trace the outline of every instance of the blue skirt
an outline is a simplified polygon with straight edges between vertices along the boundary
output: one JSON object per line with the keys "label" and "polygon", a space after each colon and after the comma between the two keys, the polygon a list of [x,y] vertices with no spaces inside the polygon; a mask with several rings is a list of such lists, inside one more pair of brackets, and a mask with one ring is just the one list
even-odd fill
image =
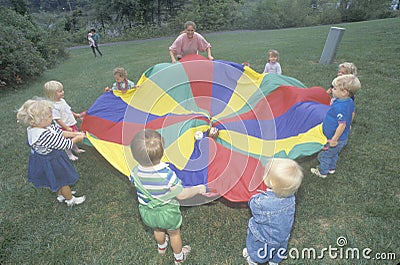
{"label": "blue skirt", "polygon": [[36,188],[41,187],[49,187],[52,192],[57,192],[60,188],[64,186],[71,185],[77,182],[79,176],[72,163],[66,154],[63,150],[54,150],[50,153],[46,155],[42,155],[35,152],[31,149],[31,152],[29,157],[28,176],[28,181],[33,183]]}

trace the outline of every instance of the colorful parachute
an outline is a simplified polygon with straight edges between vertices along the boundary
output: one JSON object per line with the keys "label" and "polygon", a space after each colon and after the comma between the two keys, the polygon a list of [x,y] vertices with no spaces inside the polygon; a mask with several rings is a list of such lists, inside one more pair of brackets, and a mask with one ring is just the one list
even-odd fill
{"label": "colorful parachute", "polygon": [[[327,140],[322,132],[321,123],[329,105],[330,98],[322,87],[306,88],[300,81],[287,76],[271,74],[259,74],[247,66],[235,63],[217,60],[210,61],[199,55],[189,55],[176,64],[166,63],[158,64],[148,69],[141,77],[136,90],[107,92],[101,95],[89,109],[82,125],[82,130],[87,131],[88,138],[98,151],[118,170],[128,176],[136,163],[131,154],[129,145],[136,132],[144,128],[154,129],[160,132],[165,142],[165,154],[163,161],[171,163],[185,187],[200,184],[209,184],[228,200],[236,202],[246,201],[260,189],[265,189],[262,179],[266,162],[273,157],[288,157],[294,159],[319,152]],[[207,137],[211,126],[220,130],[217,139]],[[205,137],[197,141],[194,136],[197,131],[202,131]]]}

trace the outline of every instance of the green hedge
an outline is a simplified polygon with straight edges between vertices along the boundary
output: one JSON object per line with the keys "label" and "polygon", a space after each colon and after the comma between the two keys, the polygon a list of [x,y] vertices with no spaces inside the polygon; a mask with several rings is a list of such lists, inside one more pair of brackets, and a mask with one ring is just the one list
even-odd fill
{"label": "green hedge", "polygon": [[14,86],[19,83],[26,82],[31,79],[40,75],[50,66],[54,65],[62,58],[66,57],[65,48],[62,41],[55,35],[40,28],[34,23],[29,15],[21,15],[8,8],[0,7],[0,81],[3,89],[6,87]]}

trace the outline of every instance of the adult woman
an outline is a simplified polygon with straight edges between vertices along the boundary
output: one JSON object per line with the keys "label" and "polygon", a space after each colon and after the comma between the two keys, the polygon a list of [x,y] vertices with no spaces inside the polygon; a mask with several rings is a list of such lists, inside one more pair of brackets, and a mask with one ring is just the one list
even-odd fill
{"label": "adult woman", "polygon": [[169,48],[169,52],[171,57],[172,64],[176,62],[175,54],[177,56],[178,60],[185,55],[190,54],[196,54],[200,51],[201,52],[207,52],[208,59],[212,60],[214,59],[211,54],[211,44],[199,33],[195,32],[196,28],[195,22],[189,21],[185,22],[185,29],[180,36],[177,37],[177,38]]}

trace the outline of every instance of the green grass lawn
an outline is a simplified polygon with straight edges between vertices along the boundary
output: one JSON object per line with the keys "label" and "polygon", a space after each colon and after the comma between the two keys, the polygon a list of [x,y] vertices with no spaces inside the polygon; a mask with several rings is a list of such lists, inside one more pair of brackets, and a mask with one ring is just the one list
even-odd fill
{"label": "green grass lawn", "polygon": [[[266,61],[266,51],[271,48],[279,50],[283,73],[298,79],[308,86],[328,87],[336,73],[338,64],[345,61],[355,62],[363,88],[356,96],[356,115],[348,145],[341,153],[336,174],[323,180],[310,174],[310,167],[317,165],[316,156],[299,159],[305,173],[305,178],[297,196],[296,216],[288,249],[298,249],[300,253],[305,249],[314,248],[319,256],[324,248],[336,248],[338,237],[345,237],[348,244],[331,253],[332,259],[327,250],[321,259],[306,258],[294,260],[290,258],[282,264],[397,264],[400,260],[400,146],[399,142],[400,116],[399,76],[400,62],[400,18],[335,25],[346,28],[334,65],[325,66],[318,63],[330,26],[262,31],[248,31],[205,35],[213,46],[213,56],[217,59],[241,63],[247,60],[257,72],[262,72]],[[130,79],[136,82],[145,70],[155,64],[169,61],[168,46],[173,42],[171,38],[101,47],[104,57],[95,59],[89,48],[72,50],[69,59],[21,89],[0,93],[1,125],[0,151],[0,264],[173,264],[172,249],[163,257],[158,256],[151,230],[142,224],[138,211],[135,190],[127,179],[105,161],[93,147],[86,146],[87,153],[79,155],[79,161],[74,163],[81,177],[74,189],[88,197],[84,204],[71,208],[56,201],[56,196],[46,189],[36,189],[26,181],[27,163],[29,151],[26,145],[26,128],[16,122],[16,111],[28,97],[43,95],[42,88],[46,81],[54,79],[63,82],[67,102],[78,112],[87,109],[102,92],[104,87],[113,85],[112,70],[118,66],[126,67]],[[245,245],[247,223],[251,212],[246,208],[218,200],[206,205],[183,208],[182,235],[185,243],[189,243],[193,250],[186,264],[245,264],[240,252]],[[344,257],[347,248],[360,249],[360,259]],[[374,260],[376,253],[391,255],[397,255],[395,260]],[[371,248],[370,259],[362,258],[362,249]]]}

